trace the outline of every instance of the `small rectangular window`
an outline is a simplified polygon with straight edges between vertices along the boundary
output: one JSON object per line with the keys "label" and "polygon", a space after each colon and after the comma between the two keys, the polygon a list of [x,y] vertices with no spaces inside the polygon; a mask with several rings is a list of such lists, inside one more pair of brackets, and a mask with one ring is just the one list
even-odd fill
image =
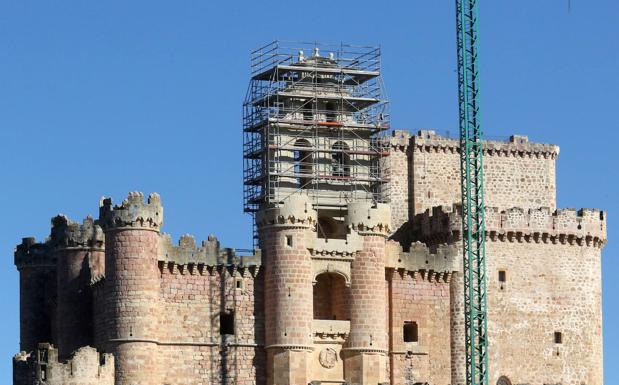
{"label": "small rectangular window", "polygon": [[554,335],[554,342],[557,344],[562,344],[562,333],[560,332],[555,332]]}
{"label": "small rectangular window", "polygon": [[286,240],[286,246],[291,247],[293,246],[293,239],[292,235],[287,235],[285,236]]}
{"label": "small rectangular window", "polygon": [[505,283],[506,281],[506,271],[504,270],[499,270],[498,274],[498,278],[500,283]]}
{"label": "small rectangular window", "polygon": [[233,335],[235,334],[234,329],[234,313],[232,312],[223,312],[221,313],[220,314],[220,334],[223,335]]}
{"label": "small rectangular window", "polygon": [[404,342],[418,342],[418,326],[416,322],[410,322],[408,321],[404,323],[403,330],[403,336]]}
{"label": "small rectangular window", "polygon": [[238,277],[235,281],[235,285],[236,289],[242,289],[243,287],[243,280],[239,278]]}

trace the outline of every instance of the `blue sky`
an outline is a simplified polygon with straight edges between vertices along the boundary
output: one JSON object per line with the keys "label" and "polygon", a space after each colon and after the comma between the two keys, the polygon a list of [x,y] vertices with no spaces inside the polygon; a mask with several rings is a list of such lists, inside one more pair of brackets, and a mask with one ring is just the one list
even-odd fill
{"label": "blue sky", "polygon": [[[128,191],[160,192],[166,211],[164,229],[176,239],[185,232],[202,239],[215,233],[226,246],[250,247],[250,220],[242,213],[241,104],[248,84],[249,50],[275,39],[373,44],[382,46],[384,79],[391,104],[392,127],[415,130],[426,128],[457,133],[457,116],[454,1],[328,1],[298,2],[268,1],[182,1],[27,1],[7,0],[0,2],[0,240],[0,299],[4,316],[0,318],[0,384],[11,384],[11,356],[18,351],[18,275],[13,265],[13,249],[23,236],[45,237],[49,232],[49,218],[61,212],[78,221],[89,213],[96,215],[101,194],[122,200]],[[599,207],[608,211],[609,244],[603,252],[604,338],[606,384],[619,383],[619,339],[619,288],[612,281],[617,271],[618,156],[619,128],[619,2],[612,0],[571,0],[572,8],[568,14],[568,0],[482,1],[480,6],[483,125],[489,137],[500,138],[516,133],[529,135],[530,140],[558,144],[562,148],[558,163],[558,207]]]}

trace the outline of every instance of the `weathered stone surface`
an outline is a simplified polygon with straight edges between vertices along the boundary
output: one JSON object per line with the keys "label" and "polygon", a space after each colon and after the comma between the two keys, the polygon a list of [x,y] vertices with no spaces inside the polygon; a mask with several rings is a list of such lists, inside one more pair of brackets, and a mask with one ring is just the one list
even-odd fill
{"label": "weathered stone surface", "polygon": [[59,360],[58,351],[52,345],[41,342],[33,352],[20,352],[13,358],[13,376],[15,384],[42,385],[114,385],[114,357],[110,354],[99,354],[96,349],[89,346],[85,346],[78,349],[65,361]]}
{"label": "weathered stone surface", "polygon": [[[263,207],[256,218],[261,249],[250,253],[222,247],[214,235],[199,243],[186,234],[175,244],[161,229],[164,211],[159,196],[133,193],[117,207],[107,198],[101,202],[99,219],[75,223],[63,216],[54,217],[50,238],[41,243],[26,237],[15,250],[15,263],[20,273],[20,353],[14,359],[14,385],[44,384],[40,379],[42,364],[49,373],[47,384],[181,385],[186,384],[298,385],[313,382],[364,384],[465,384],[465,367],[459,161],[457,141],[424,130],[415,135],[398,130],[390,140],[391,202],[387,205],[354,201],[337,212],[314,206],[302,192],[280,204]],[[557,146],[529,142],[527,137],[514,136],[507,142],[486,142],[484,148],[487,193],[486,222],[490,355],[490,383],[537,384],[549,383],[602,385],[601,312],[601,251],[607,238],[605,212],[593,209],[556,209],[555,162],[559,151]],[[318,230],[320,218],[325,215],[336,217],[338,229],[328,236]],[[41,349],[47,351],[46,365],[38,359]],[[561,333],[561,343],[555,342],[555,333]]]}

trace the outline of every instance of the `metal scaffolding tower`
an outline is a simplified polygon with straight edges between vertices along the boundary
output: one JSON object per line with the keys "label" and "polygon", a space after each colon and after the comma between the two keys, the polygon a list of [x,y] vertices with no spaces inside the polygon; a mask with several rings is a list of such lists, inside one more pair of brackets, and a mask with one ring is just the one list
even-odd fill
{"label": "metal scaffolding tower", "polygon": [[389,118],[380,75],[380,48],[276,41],[251,52],[251,79],[244,106],[243,128],[244,134],[244,210],[253,213],[265,204],[278,205],[294,194],[307,194],[316,208],[334,211],[341,210],[351,201],[367,200],[377,202],[385,202],[387,198],[385,157],[390,153],[382,138],[385,130],[389,129]]}
{"label": "metal scaffolding tower", "polygon": [[488,381],[486,277],[483,174],[482,151],[482,132],[479,119],[479,88],[477,0],[456,0],[459,103],[459,118],[463,223],[464,299],[467,385],[487,385]]}

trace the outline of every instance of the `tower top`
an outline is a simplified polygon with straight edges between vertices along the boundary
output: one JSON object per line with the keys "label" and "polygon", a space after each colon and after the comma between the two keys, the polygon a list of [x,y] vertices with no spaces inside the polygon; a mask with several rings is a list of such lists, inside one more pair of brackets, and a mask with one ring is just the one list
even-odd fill
{"label": "tower top", "polygon": [[159,231],[163,223],[163,209],[159,194],[155,193],[151,193],[148,197],[146,203],[144,200],[144,194],[141,192],[130,192],[125,200],[119,205],[113,205],[111,198],[101,197],[99,215],[99,221],[104,230],[109,230],[114,228],[129,227],[144,228]]}
{"label": "tower top", "polygon": [[244,195],[246,212],[255,212],[263,207],[279,205],[294,195],[307,195],[315,209],[340,210],[355,201],[385,202],[387,198],[386,181],[382,160],[388,153],[381,135],[389,128],[388,103],[384,97],[380,68],[380,47],[275,41],[251,52],[251,72],[250,85],[244,105]]}

